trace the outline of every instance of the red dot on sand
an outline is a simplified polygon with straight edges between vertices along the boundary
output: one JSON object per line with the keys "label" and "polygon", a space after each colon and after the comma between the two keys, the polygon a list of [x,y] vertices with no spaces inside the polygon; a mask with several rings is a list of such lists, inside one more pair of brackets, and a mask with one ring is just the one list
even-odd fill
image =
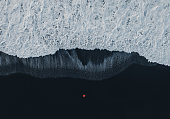
{"label": "red dot on sand", "polygon": [[87,96],[84,94],[81,96],[84,98]]}

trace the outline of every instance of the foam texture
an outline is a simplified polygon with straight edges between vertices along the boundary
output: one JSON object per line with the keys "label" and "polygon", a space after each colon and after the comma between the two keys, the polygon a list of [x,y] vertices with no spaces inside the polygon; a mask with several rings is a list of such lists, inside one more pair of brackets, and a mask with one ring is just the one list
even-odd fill
{"label": "foam texture", "polygon": [[170,66],[170,0],[0,0],[0,51],[16,56],[24,58],[42,56],[55,53],[58,49],[71,49],[78,48],[90,50],[97,49],[106,49],[110,51],[114,51],[137,52],[151,61]]}

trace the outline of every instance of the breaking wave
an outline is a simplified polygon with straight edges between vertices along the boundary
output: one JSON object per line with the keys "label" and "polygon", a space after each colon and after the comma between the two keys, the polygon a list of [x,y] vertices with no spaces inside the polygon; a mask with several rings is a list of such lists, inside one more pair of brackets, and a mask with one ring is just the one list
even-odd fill
{"label": "breaking wave", "polygon": [[20,58],[15,56],[11,56],[2,52],[0,54],[0,75],[7,75],[15,73],[22,73],[29,74],[36,77],[45,78],[50,78],[48,77],[55,78],[64,77],[77,78],[93,80],[100,80],[112,77],[119,73],[125,69],[132,64],[139,64],[141,65],[152,66],[156,64],[148,62],[148,60],[141,56],[137,53],[114,52],[113,52],[105,50],[89,50],[73,49],[71,50],[60,50],[55,53],[56,54],[38,57],[28,58]]}
{"label": "breaking wave", "polygon": [[166,65],[170,65],[170,19],[170,0],[0,0],[0,51],[4,52],[8,54],[22,58],[45,56],[46,55],[53,54],[60,49],[72,49],[76,48],[89,50],[100,49],[106,49],[110,51],[122,51],[130,53],[133,52],[138,52],[142,56],[146,57],[150,61]]}

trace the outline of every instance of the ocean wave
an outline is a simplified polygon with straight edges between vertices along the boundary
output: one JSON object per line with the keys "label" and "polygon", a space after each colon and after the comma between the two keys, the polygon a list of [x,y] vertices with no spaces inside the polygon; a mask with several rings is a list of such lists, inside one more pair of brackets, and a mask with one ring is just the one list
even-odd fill
{"label": "ocean wave", "polygon": [[148,66],[154,66],[155,64],[156,63],[151,63],[145,58],[141,56],[137,53],[114,52],[112,52],[105,50],[93,50],[93,51],[77,49],[72,49],[74,50],[60,50],[55,53],[56,54],[46,56],[27,58],[19,58],[15,56],[11,56],[2,52],[0,54],[0,75],[7,75],[15,73],[23,73],[42,78],[58,78],[62,77],[77,78],[93,80],[100,80],[113,77],[124,70],[128,67],[133,64],[138,64]]}
{"label": "ocean wave", "polygon": [[0,0],[0,51],[22,58],[45,56],[46,55],[53,54],[60,49],[72,49],[77,48],[90,50],[99,49],[106,49],[110,51],[138,52],[142,56],[146,57],[150,61],[170,66],[170,32],[170,0],[96,0],[52,0]]}

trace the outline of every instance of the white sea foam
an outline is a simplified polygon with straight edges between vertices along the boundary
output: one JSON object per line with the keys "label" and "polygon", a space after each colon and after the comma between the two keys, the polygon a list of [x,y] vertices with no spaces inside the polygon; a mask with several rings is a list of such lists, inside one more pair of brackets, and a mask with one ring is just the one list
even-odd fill
{"label": "white sea foam", "polygon": [[0,0],[0,51],[23,58],[30,57],[37,57],[55,53],[59,49],[70,49],[74,48],[89,49],[106,49],[112,51],[138,52],[141,55],[146,57],[149,61],[156,62],[170,66],[170,0]]}

